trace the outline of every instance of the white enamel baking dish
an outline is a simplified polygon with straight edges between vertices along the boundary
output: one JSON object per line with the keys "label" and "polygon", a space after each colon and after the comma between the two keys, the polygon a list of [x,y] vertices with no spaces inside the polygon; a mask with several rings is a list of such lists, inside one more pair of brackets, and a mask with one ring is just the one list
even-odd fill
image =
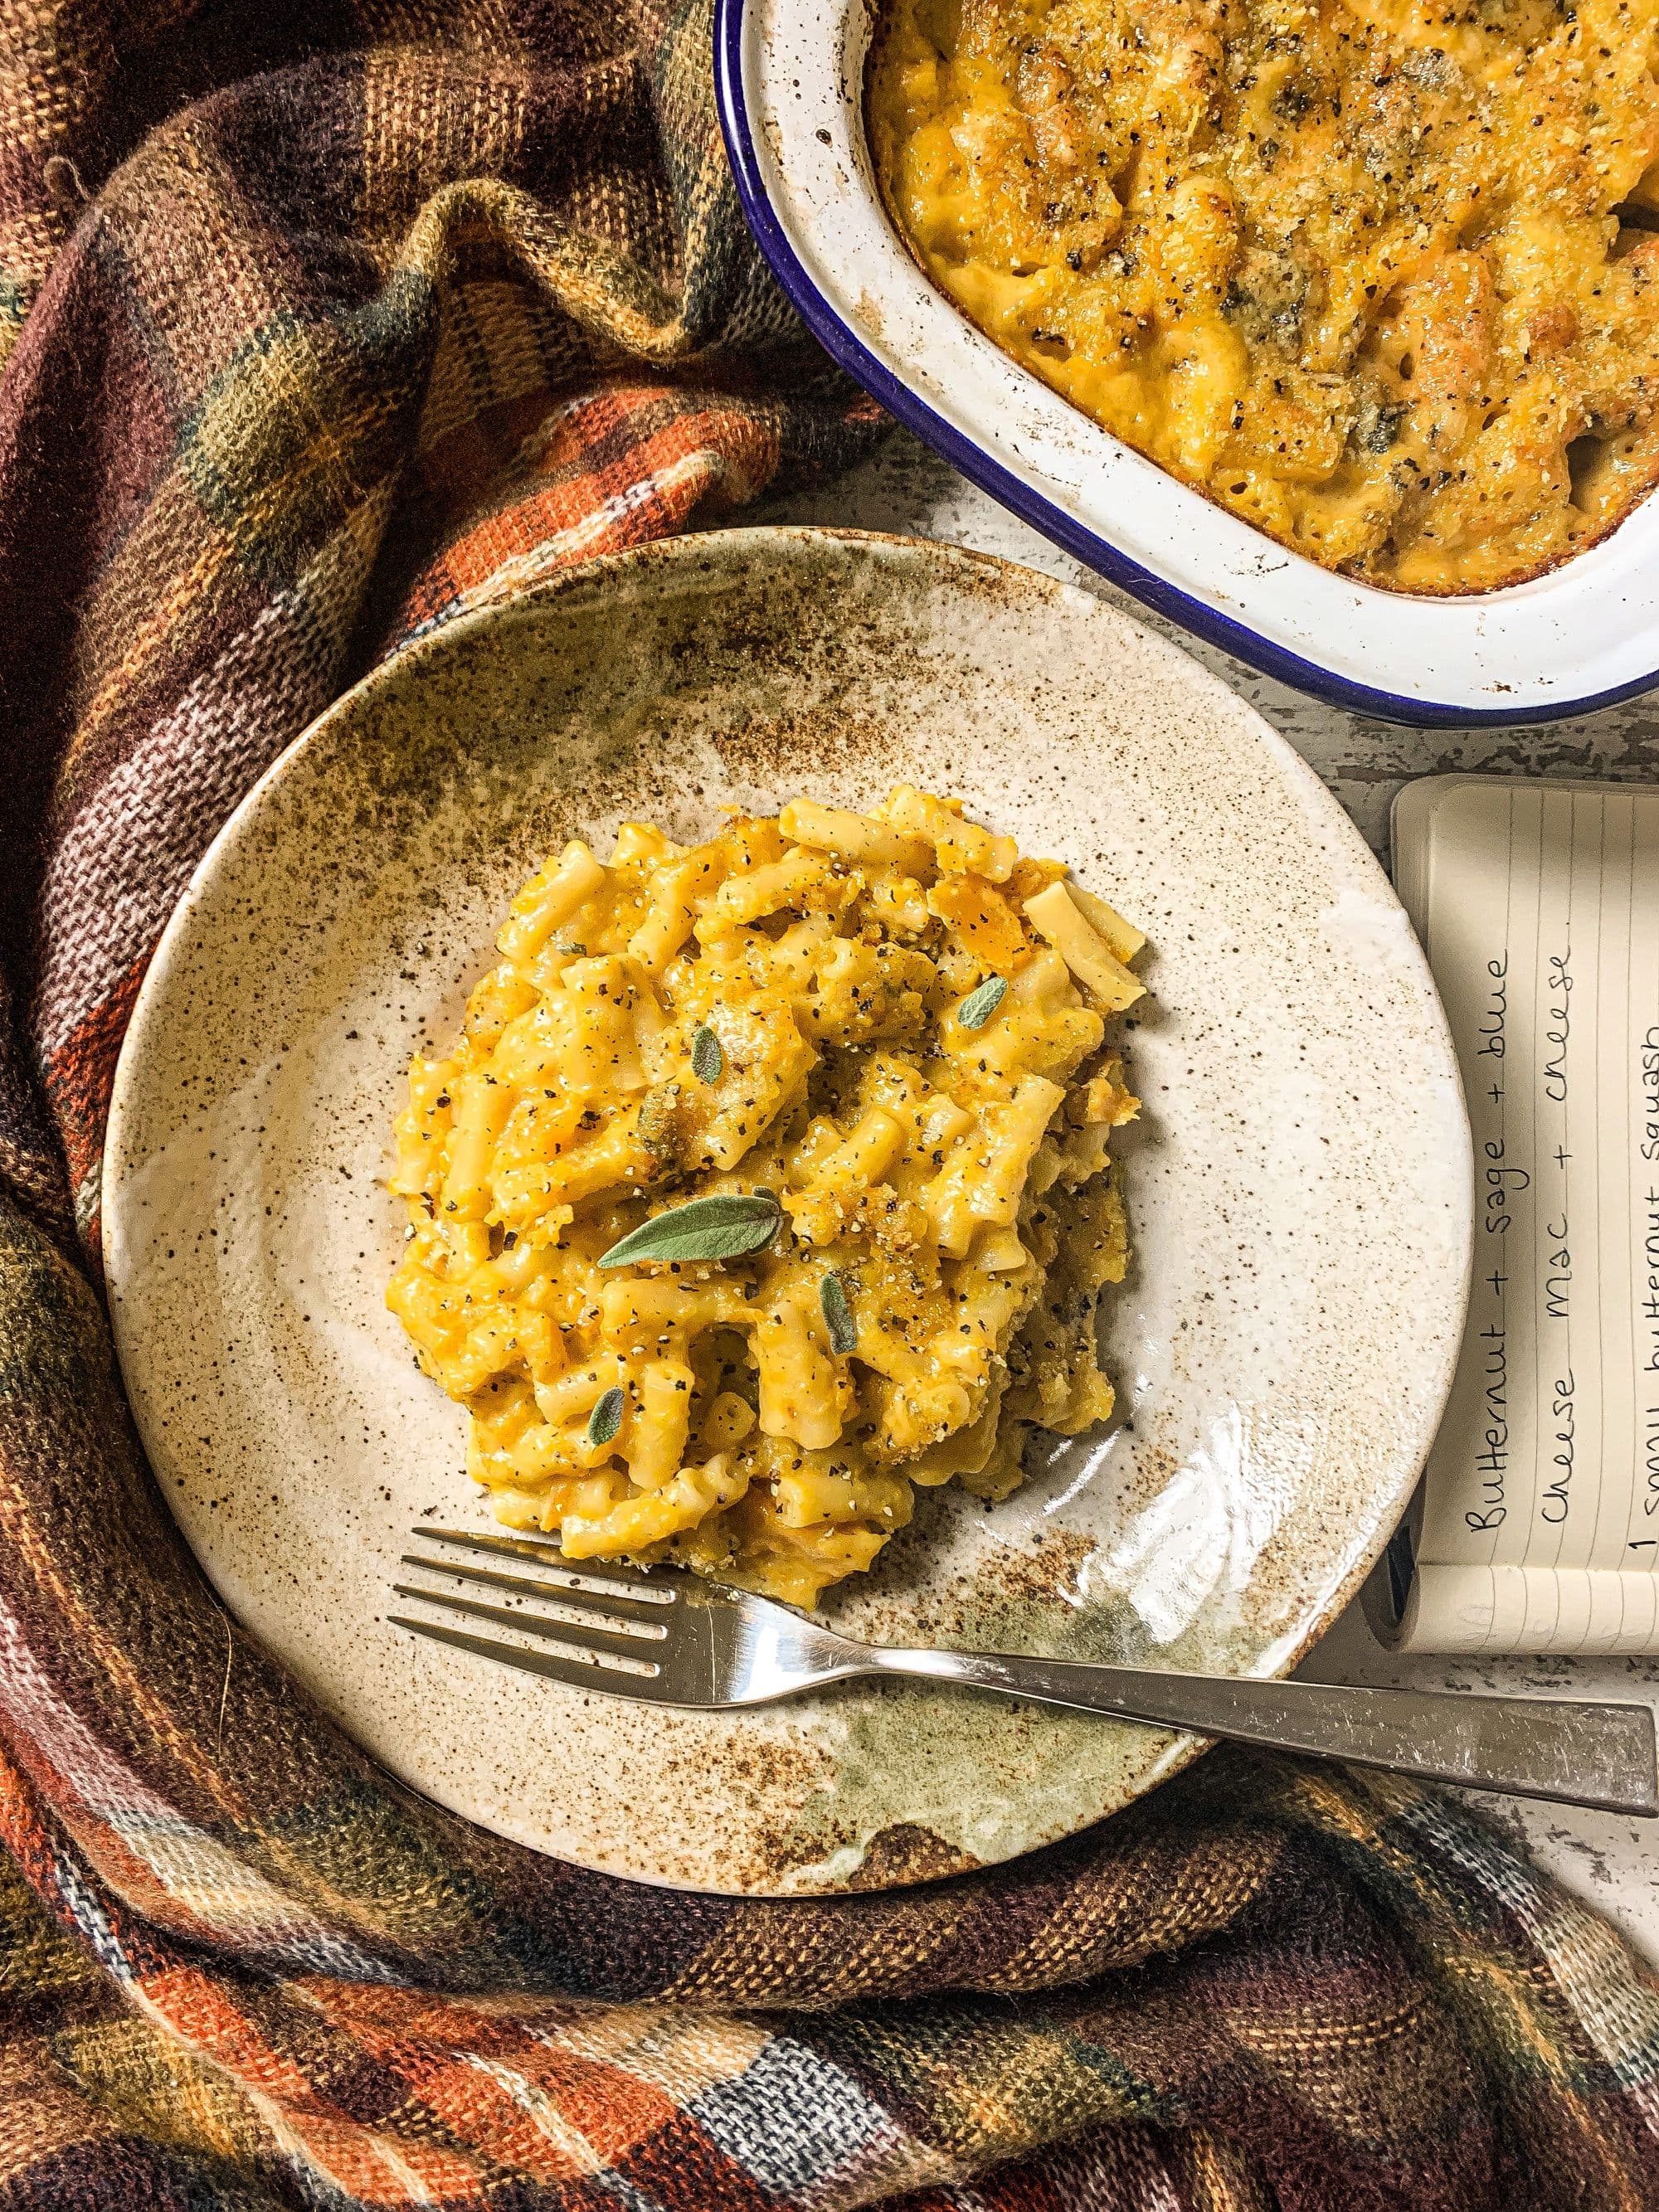
{"label": "white enamel baking dish", "polygon": [[1419,724],[1532,722],[1589,711],[1659,684],[1659,497],[1649,498],[1610,538],[1545,576],[1494,592],[1449,601],[1403,598],[1333,574],[1273,542],[1133,452],[1002,353],[928,283],[900,242],[883,210],[866,151],[861,111],[864,73],[872,22],[872,0],[716,0],[715,63],[722,122],[743,206],[766,258],[793,303],[831,355],[901,419],[962,471],[1046,534],[1161,613],[1265,672],[1340,707]]}

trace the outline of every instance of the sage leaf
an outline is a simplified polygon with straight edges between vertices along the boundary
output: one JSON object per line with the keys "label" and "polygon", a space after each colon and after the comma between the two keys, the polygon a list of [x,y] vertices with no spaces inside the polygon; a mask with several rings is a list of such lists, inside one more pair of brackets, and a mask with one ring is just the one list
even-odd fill
{"label": "sage leaf", "polygon": [[588,1443],[596,1447],[609,1444],[619,1433],[624,1403],[624,1393],[620,1386],[612,1386],[605,1391],[593,1407],[587,1428]]}
{"label": "sage leaf", "polygon": [[1008,987],[1006,978],[999,975],[989,978],[976,988],[957,1011],[959,1026],[969,1031],[975,1031],[986,1025],[1002,1002]]}
{"label": "sage leaf", "polygon": [[830,1271],[823,1279],[820,1293],[820,1303],[833,1349],[841,1355],[850,1353],[856,1347],[857,1329],[842,1278],[838,1273]]}
{"label": "sage leaf", "polygon": [[691,1063],[693,1073],[701,1082],[710,1086],[718,1081],[724,1069],[725,1057],[720,1039],[707,1024],[699,1026],[692,1038]]}
{"label": "sage leaf", "polygon": [[783,1215],[773,1194],[716,1194],[691,1200],[655,1216],[639,1225],[600,1256],[598,1265],[606,1267],[647,1261],[720,1261],[757,1250],[772,1241]]}

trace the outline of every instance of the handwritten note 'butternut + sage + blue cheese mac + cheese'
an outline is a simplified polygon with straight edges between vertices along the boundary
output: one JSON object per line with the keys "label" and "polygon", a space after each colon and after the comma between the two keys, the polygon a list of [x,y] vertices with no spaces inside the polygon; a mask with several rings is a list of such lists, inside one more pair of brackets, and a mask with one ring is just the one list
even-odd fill
{"label": "handwritten note 'butternut + sage + blue cheese mac + cheese'", "polygon": [[1459,1054],[1474,1133],[1477,1218],[1469,1326],[1447,1418],[1428,1465],[1413,1583],[1401,1627],[1405,1643],[1424,1650],[1605,1652],[1659,1650],[1659,792],[1630,786],[1461,776],[1426,779],[1403,793],[1395,814],[1396,879],[1443,994]]}

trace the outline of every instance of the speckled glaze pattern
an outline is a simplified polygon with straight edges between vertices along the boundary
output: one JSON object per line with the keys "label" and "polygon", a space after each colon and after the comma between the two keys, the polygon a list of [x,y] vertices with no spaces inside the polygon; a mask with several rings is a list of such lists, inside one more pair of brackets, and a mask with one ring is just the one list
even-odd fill
{"label": "speckled glaze pattern", "polygon": [[1026,1488],[991,1510],[948,1489],[827,1610],[854,1633],[1261,1673],[1287,1670],[1354,1589],[1407,1498],[1442,1407],[1462,1322],[1470,1229],[1468,1136],[1454,1060],[1428,973],[1384,877],[1337,805],[1256,714],[1176,649],[1085,594],[1027,569],[917,542],[781,528],[687,538],[594,563],[435,635],[343,697],[271,770],[209,853],[152,965],[122,1054],[106,1163],[106,1253],[119,1357],[152,1464],[187,1539],[226,1602],[368,1749],[406,1781],[470,1818],[567,1859],[667,1885],[768,1894],[884,1887],[1007,1857],[1094,1821],[1168,1774],[1197,1747],[1156,1732],[908,1685],[852,1685],[744,1714],[680,1713],[567,1690],[409,1639],[384,1620],[406,1531],[419,1518],[487,1521],[462,1474],[463,1415],[419,1375],[382,1296],[403,1225],[381,1177],[406,1058],[452,1030],[508,896],[550,845],[642,815],[686,837],[707,832],[724,801],[769,811],[797,790],[864,805],[900,778],[953,792],[1031,850],[1059,854],[1148,931],[1153,1008],[1126,1037],[1146,1114],[1127,1149],[1135,1262],[1108,1338],[1122,1404],[1110,1429],[1039,1453]]}

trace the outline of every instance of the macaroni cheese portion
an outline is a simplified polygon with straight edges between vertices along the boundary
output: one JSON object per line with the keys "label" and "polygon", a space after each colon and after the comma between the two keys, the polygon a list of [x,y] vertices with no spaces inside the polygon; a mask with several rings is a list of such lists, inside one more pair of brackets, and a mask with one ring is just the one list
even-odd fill
{"label": "macaroni cheese portion", "polygon": [[1402,592],[1443,594],[1486,590],[1534,574],[1596,540],[1620,520],[1659,475],[1659,0],[890,0],[867,87],[871,150],[890,214],[933,281],[998,344],[1126,441],[1264,531],[1320,562]]}
{"label": "macaroni cheese portion", "polygon": [[912,1514],[914,1486],[958,1482],[988,1500],[1016,1487],[1029,1425],[1073,1433],[1107,1415],[1113,1394],[1096,1360],[1096,1302],[1126,1267],[1125,1218],[1108,1151],[1111,1132],[1137,1112],[1106,1029],[1143,991],[1129,965],[1145,940],[1104,902],[964,816],[959,804],[902,786],[869,817],[798,799],[774,818],[737,818],[708,842],[685,848],[645,823],[623,823],[608,860],[573,840],[517,896],[453,1051],[412,1062],[392,1188],[408,1202],[407,1247],[387,1293],[426,1372],[471,1413],[468,1467],[507,1525],[555,1532],[567,1558],[667,1559],[801,1605],[872,1560]]}

